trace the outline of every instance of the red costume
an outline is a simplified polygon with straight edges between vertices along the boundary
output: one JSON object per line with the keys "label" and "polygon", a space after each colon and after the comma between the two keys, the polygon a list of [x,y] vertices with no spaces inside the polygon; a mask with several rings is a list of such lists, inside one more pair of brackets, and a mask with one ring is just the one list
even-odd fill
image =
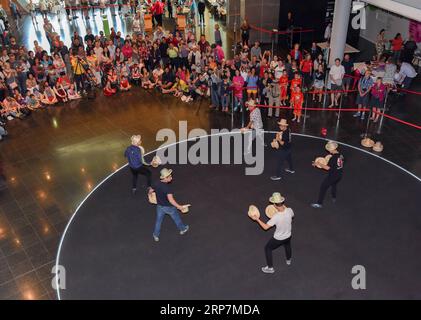
{"label": "red costume", "polygon": [[281,76],[279,80],[280,90],[280,95],[281,100],[285,100],[287,97],[287,89],[289,80],[287,75],[283,76],[285,75]]}
{"label": "red costume", "polygon": [[293,113],[294,113],[295,116],[300,117],[301,115],[302,107],[304,99],[303,93],[300,91],[298,92],[296,91],[292,93],[291,98],[291,105],[293,105],[294,109]]}
{"label": "red costume", "polygon": [[302,82],[302,78],[300,77],[299,79],[295,78],[291,80],[291,85],[290,90],[291,88],[291,94],[294,93],[295,88],[297,87],[301,88]]}

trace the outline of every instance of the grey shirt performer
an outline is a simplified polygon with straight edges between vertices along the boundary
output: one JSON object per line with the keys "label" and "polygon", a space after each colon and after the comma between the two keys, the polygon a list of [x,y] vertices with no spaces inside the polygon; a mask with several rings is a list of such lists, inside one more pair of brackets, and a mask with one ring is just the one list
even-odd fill
{"label": "grey shirt performer", "polygon": [[250,113],[249,117],[250,117],[249,121],[246,127],[241,129],[244,133],[248,130],[253,130],[249,134],[249,139],[247,149],[247,153],[250,153],[252,148],[252,141],[257,137],[264,146],[266,146],[264,140],[263,123],[260,109],[256,105],[254,100],[247,101],[247,107]]}
{"label": "grey shirt performer", "polygon": [[172,174],[173,170],[165,168],[160,171],[160,181],[154,184],[154,189],[156,194],[157,204],[157,212],[155,225],[153,235],[154,241],[159,241],[159,237],[162,223],[165,215],[169,215],[172,219],[176,225],[179,231],[180,235],[184,235],[189,229],[189,226],[184,224],[181,219],[179,212],[177,210],[182,210],[185,205],[181,205],[175,200],[174,195],[172,188],[171,183],[173,179]]}
{"label": "grey shirt performer", "polygon": [[276,192],[269,199],[277,211],[269,221],[265,223],[256,216],[253,219],[265,230],[267,230],[274,226],[276,227],[273,237],[268,242],[265,247],[265,251],[267,266],[261,268],[263,273],[273,273],[276,271],[273,267],[273,258],[272,251],[284,245],[286,256],[286,264],[289,265],[291,264],[292,251],[291,246],[292,224],[292,220],[294,216],[294,213],[292,209],[285,206],[285,198],[281,194]]}

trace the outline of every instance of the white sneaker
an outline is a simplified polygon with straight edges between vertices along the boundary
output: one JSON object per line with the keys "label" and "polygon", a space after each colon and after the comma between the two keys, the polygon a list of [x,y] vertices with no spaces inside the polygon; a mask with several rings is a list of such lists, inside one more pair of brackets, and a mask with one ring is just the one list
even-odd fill
{"label": "white sneaker", "polygon": [[295,172],[294,170],[286,169],[285,170],[286,172],[292,174],[296,173]]}
{"label": "white sneaker", "polygon": [[270,269],[267,265],[266,267],[263,267],[261,268],[262,272],[270,274],[274,273],[275,271],[273,267],[271,268]]}
{"label": "white sneaker", "polygon": [[286,260],[286,264],[289,265],[291,265],[291,260]]}
{"label": "white sneaker", "polygon": [[158,237],[154,235],[153,234],[154,241],[157,242],[159,241],[159,237]]}
{"label": "white sneaker", "polygon": [[9,115],[8,117],[7,115],[7,120],[10,121],[14,119],[13,117]]}
{"label": "white sneaker", "polygon": [[187,225],[185,229],[182,231],[180,231],[180,235],[183,235],[189,230],[189,226]]}

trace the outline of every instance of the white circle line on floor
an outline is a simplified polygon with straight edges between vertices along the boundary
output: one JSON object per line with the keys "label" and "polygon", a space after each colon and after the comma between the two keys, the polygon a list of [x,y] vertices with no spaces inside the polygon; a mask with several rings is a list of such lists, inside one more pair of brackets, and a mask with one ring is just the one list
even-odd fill
{"label": "white circle line on floor", "polygon": [[[79,210],[90,196],[105,182],[111,177],[129,165],[127,163],[107,176],[98,184],[89,193],[81,202],[78,206],[68,222],[62,235],[59,245],[56,260],[56,270],[58,270],[59,262],[60,255],[63,242],[67,232],[71,224]],[[420,182],[421,182],[421,178],[417,176],[413,173],[393,162],[385,158],[373,153],[358,147],[345,143],[326,138],[309,135],[306,134],[292,133],[292,135],[316,139],[324,141],[332,141],[336,142],[341,145],[363,152],[372,156],[380,159],[392,165],[408,174]],[[199,138],[207,138],[213,136],[240,134],[242,132],[224,132],[222,133],[212,134],[201,136],[191,138],[175,142],[156,149],[145,154],[144,156],[155,153],[157,151],[162,149],[166,149],[180,143],[197,140]],[[56,278],[56,290],[58,299],[61,300],[59,285],[59,279],[56,275],[55,280]],[[276,131],[265,131],[265,133],[272,134],[276,134]]]}

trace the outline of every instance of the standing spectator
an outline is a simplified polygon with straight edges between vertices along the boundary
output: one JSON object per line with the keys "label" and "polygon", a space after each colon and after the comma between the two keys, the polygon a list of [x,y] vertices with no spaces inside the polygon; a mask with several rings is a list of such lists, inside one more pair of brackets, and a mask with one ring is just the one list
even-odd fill
{"label": "standing spectator", "polygon": [[346,92],[345,91],[345,96],[347,96],[350,89],[354,79],[353,74],[354,76],[354,64],[352,60],[351,62],[350,56],[349,54],[345,54],[344,59],[342,62],[345,72],[343,80],[344,88]]}
{"label": "standing spectator", "polygon": [[257,40],[254,45],[250,50],[250,57],[252,61],[254,57],[259,61],[262,59],[262,53],[261,49],[260,44]]}
{"label": "standing spectator", "polygon": [[206,5],[205,0],[199,0],[198,3],[199,20],[199,24],[203,26],[205,26],[205,21],[204,16]]}
{"label": "standing spectator", "polygon": [[53,38],[53,34],[55,31],[55,30],[52,24],[48,19],[49,18],[44,18],[44,23],[43,27],[48,41],[51,45]]}
{"label": "standing spectator", "polygon": [[384,108],[384,101],[387,93],[387,89],[383,82],[381,77],[377,78],[376,83],[372,86],[371,93],[370,105],[372,108],[372,114],[370,118],[370,120],[374,121],[374,123],[378,122],[379,116],[380,118],[380,113]]}
{"label": "standing spectator", "polygon": [[222,39],[221,35],[220,28],[219,24],[215,24],[215,29],[214,34],[215,44],[220,45],[218,46],[222,47]]}
{"label": "standing spectator", "polygon": [[172,0],[167,0],[167,7],[168,15],[170,19],[173,19],[173,5]]}
{"label": "standing spectator", "polygon": [[356,101],[356,103],[358,106],[358,112],[353,115],[355,117],[360,117],[361,115],[361,120],[364,120],[365,116],[365,112],[361,109],[366,108],[369,106],[370,98],[370,92],[374,84],[374,82],[371,76],[371,71],[366,69],[364,77],[361,78],[358,83],[358,93]]}
{"label": "standing spectator", "polygon": [[[398,75],[399,77],[399,84],[401,84],[403,89],[408,90],[410,87],[414,78],[418,75],[414,68],[411,64],[407,62],[403,62],[399,60],[397,64],[400,70]],[[401,94],[406,94],[404,93],[403,93]]]}
{"label": "standing spectator", "polygon": [[242,23],[240,28],[241,32],[242,46],[247,46],[249,45],[250,29],[251,29],[249,24],[248,23],[248,22],[245,18]]}
{"label": "standing spectator", "polygon": [[159,0],[157,0],[153,5],[151,9],[152,13],[157,25],[160,26],[162,26],[162,18],[164,11],[164,7],[165,5]]}
{"label": "standing spectator", "polygon": [[386,41],[385,36],[385,29],[381,29],[377,37],[376,44],[377,61],[380,61],[380,59],[384,52],[385,48]]}
{"label": "standing spectator", "polygon": [[300,68],[303,78],[303,83],[306,88],[309,88],[311,85],[312,80],[313,62],[310,54],[307,54],[304,60],[301,61]]}
{"label": "standing spectator", "polygon": [[328,107],[328,108],[332,108],[334,106],[338,106],[339,104],[339,99],[341,96],[341,91],[343,90],[342,83],[344,77],[345,71],[344,67],[341,64],[341,59],[337,58],[334,65],[332,65],[329,73],[329,77],[331,86],[332,93],[331,91],[331,103]]}
{"label": "standing spectator", "polygon": [[14,1],[16,0],[10,0],[10,9],[13,17],[16,21],[18,24],[19,19],[21,19],[22,18],[18,8],[15,2]]}
{"label": "standing spectator", "polygon": [[391,41],[391,45],[393,54],[393,58],[396,62],[397,61],[401,58],[400,57],[403,46],[403,41],[402,37],[400,33],[397,33],[395,37]]}

